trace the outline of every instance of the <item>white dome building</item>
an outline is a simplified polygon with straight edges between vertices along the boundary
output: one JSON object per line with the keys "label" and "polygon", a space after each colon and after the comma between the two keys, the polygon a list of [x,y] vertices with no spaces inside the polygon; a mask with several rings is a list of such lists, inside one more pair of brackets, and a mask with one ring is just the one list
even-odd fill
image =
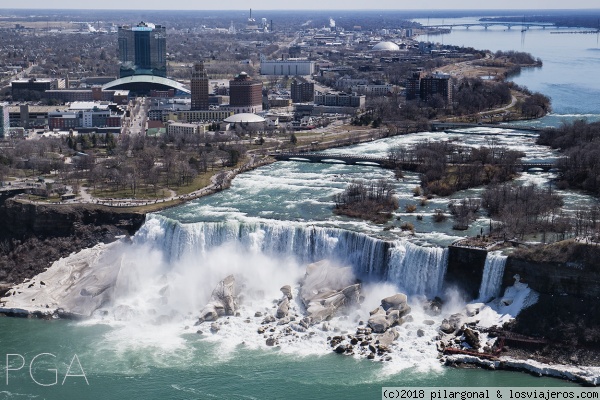
{"label": "white dome building", "polygon": [[387,41],[383,41],[378,43],[372,48],[372,51],[384,51],[395,52],[400,51],[400,49],[398,45],[392,42]]}
{"label": "white dome building", "polygon": [[228,129],[230,129],[236,125],[239,125],[243,128],[251,127],[258,130],[263,130],[265,125],[266,120],[262,117],[252,113],[238,113],[240,114],[235,114],[225,119],[224,122],[228,124]]}

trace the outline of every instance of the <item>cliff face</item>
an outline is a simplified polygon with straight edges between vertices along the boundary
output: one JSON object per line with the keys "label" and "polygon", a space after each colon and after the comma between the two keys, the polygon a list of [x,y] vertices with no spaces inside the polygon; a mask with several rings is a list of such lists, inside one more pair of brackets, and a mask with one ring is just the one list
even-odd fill
{"label": "cliff face", "polygon": [[482,279],[485,262],[487,255],[487,251],[482,249],[469,248],[456,246],[449,246],[448,264],[447,269],[444,286],[449,287],[453,286],[458,288],[465,293],[471,298],[477,298]]}
{"label": "cliff face", "polygon": [[[508,257],[503,277],[502,284],[503,289],[514,284],[514,275],[519,274],[522,281],[541,294],[556,295],[568,295],[584,299],[600,299],[600,246],[584,244],[568,241],[551,245],[540,246],[524,251],[520,250]],[[487,252],[481,249],[454,246],[450,246],[445,286],[456,286],[471,298],[477,298],[482,278]]]}
{"label": "cliff face", "polygon": [[593,268],[584,264],[573,262],[539,262],[509,257],[507,262],[503,279],[503,287],[509,286],[514,282],[513,277],[515,274],[519,274],[522,281],[528,284],[531,288],[540,293],[552,295],[569,295],[581,298],[596,299],[600,297],[600,272]]}
{"label": "cliff face", "polygon": [[83,204],[79,205],[38,205],[19,202],[8,198],[0,209],[0,220],[4,222],[0,228],[0,237],[7,238],[18,238],[30,236],[45,237],[67,236],[73,234],[78,224],[99,226],[106,225],[112,225],[131,235],[143,224],[145,218],[144,214],[108,208],[108,207]]}
{"label": "cliff face", "polygon": [[100,242],[107,243],[114,241],[117,235],[133,235],[145,221],[145,214],[93,205],[36,205],[7,199],[0,207],[0,269],[0,281],[8,284],[17,283],[34,276],[43,271],[55,261],[72,253],[94,246]]}

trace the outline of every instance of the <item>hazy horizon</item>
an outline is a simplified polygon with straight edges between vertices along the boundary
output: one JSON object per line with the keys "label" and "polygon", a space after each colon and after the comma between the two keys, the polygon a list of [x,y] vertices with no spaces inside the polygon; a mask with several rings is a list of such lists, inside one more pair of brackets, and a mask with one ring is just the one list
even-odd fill
{"label": "hazy horizon", "polygon": [[50,2],[46,0],[30,0],[25,4],[21,4],[17,7],[1,7],[2,10],[12,9],[19,10],[39,9],[50,10],[66,9],[75,10],[184,10],[230,11],[245,10],[251,8],[257,10],[390,10],[398,11],[407,10],[415,11],[422,10],[555,10],[600,9],[597,0],[573,0],[567,4],[563,1],[555,0],[532,0],[525,2],[521,0],[505,0],[500,8],[496,2],[483,3],[479,0],[461,0],[453,2],[451,7],[446,0],[430,0],[425,7],[422,3],[385,0],[370,2],[371,7],[365,7],[365,2],[357,0],[332,0],[325,2],[318,0],[307,0],[299,4],[295,2],[283,3],[277,0],[265,0],[255,3],[237,0],[232,0],[225,2],[211,2],[201,3],[190,0],[180,0],[177,8],[173,8],[171,3],[160,0],[130,0],[126,2],[118,0],[105,0],[101,3],[94,2],[83,3],[79,0],[57,0]]}

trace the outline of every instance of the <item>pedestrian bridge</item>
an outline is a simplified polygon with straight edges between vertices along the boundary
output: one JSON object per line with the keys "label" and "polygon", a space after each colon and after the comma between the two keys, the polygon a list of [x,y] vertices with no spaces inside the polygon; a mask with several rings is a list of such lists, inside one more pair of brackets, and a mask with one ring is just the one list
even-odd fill
{"label": "pedestrian bridge", "polygon": [[[416,171],[422,163],[418,162],[413,162],[393,161],[385,157],[381,157],[364,155],[336,154],[305,152],[285,152],[280,153],[271,153],[269,155],[279,161],[292,161],[316,163],[337,163],[349,165],[358,165],[373,166],[388,169],[395,169],[399,168],[408,171]],[[547,171],[556,168],[555,163],[534,162],[523,162],[516,165],[524,171],[539,170]]]}
{"label": "pedestrian bridge", "polygon": [[[474,128],[495,128],[517,130],[521,131],[530,132],[537,135],[538,133],[543,131],[546,128],[535,127],[526,125],[512,124],[484,124],[452,122],[433,122],[431,126],[433,130],[455,129]],[[461,132],[461,134],[468,134],[468,132]],[[476,134],[480,134],[479,132]]]}

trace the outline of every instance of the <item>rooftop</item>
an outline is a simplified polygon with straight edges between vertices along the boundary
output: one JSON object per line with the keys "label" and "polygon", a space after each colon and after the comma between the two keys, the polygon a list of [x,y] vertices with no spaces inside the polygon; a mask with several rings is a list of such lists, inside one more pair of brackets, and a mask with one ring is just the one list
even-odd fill
{"label": "rooftop", "polygon": [[265,119],[255,114],[251,113],[238,113],[240,114],[235,114],[225,119],[224,122],[231,123],[254,123],[265,122]]}

